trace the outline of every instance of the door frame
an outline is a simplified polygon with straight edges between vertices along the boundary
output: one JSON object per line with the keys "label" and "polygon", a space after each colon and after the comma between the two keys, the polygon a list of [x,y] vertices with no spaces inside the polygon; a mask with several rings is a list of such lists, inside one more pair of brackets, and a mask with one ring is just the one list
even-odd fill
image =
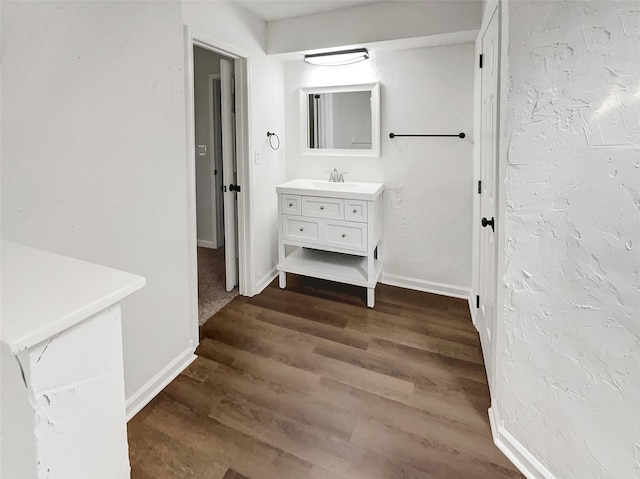
{"label": "door frame", "polygon": [[187,231],[188,281],[191,323],[193,330],[192,335],[196,345],[199,341],[198,320],[197,265],[197,223],[196,214],[195,139],[194,64],[193,47],[198,46],[234,60],[235,80],[237,179],[243,190],[238,196],[238,255],[239,295],[251,295],[251,280],[253,276],[253,265],[251,245],[250,200],[251,189],[249,152],[251,151],[250,118],[249,76],[251,61],[249,53],[228,43],[195,31],[188,26],[184,26],[185,64],[185,87],[187,158],[186,170],[187,214]]}
{"label": "door frame", "polygon": [[[493,15],[497,15],[499,41],[498,59],[500,60],[497,89],[498,95],[496,139],[495,192],[496,211],[495,218],[496,266],[496,276],[492,279],[496,283],[494,317],[495,330],[493,331],[490,351],[484,351],[485,357],[491,358],[490,365],[485,364],[485,368],[491,366],[493,371],[487,375],[495,380],[498,367],[496,359],[500,334],[498,334],[502,313],[501,302],[503,298],[498,278],[502,277],[504,270],[503,256],[499,253],[504,249],[504,210],[502,206],[504,193],[502,187],[504,176],[502,172],[503,144],[500,140],[504,115],[502,101],[504,90],[504,63],[501,21],[501,0],[489,0],[486,5],[480,29],[475,44],[475,52],[474,63],[479,61],[479,56],[482,52],[482,39]],[[477,191],[480,175],[482,123],[482,73],[478,63],[474,64],[474,124],[473,185],[474,191],[472,227],[472,298],[470,298],[470,306],[472,321],[478,332],[476,298],[480,289],[480,213],[480,195]],[[488,384],[492,399],[496,393],[496,384]]]}

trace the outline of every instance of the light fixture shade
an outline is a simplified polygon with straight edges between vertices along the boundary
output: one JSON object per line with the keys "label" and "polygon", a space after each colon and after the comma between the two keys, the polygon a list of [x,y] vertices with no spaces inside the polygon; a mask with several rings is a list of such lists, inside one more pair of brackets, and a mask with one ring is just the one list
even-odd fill
{"label": "light fixture shade", "polygon": [[363,61],[369,58],[368,50],[365,48],[353,49],[340,51],[326,52],[314,54],[307,54],[304,58],[305,62],[316,65],[333,66],[346,65]]}

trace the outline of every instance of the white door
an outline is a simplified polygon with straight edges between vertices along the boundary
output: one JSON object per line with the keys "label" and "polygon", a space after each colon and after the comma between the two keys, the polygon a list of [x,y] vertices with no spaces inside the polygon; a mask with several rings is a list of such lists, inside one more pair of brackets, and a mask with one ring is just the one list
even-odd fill
{"label": "white door", "polygon": [[225,255],[226,277],[226,290],[231,291],[238,283],[237,234],[237,200],[236,195],[237,177],[235,155],[235,132],[233,64],[227,60],[220,60],[222,139],[222,149],[224,205]]}
{"label": "white door", "polygon": [[498,95],[499,45],[498,12],[497,7],[482,35],[481,46],[482,61],[481,80],[481,124],[480,147],[480,217],[481,215],[479,242],[479,307],[477,322],[480,334],[487,373],[490,387],[493,383],[494,359],[494,336],[496,324],[497,237],[495,233],[497,209],[496,180],[497,182]]}

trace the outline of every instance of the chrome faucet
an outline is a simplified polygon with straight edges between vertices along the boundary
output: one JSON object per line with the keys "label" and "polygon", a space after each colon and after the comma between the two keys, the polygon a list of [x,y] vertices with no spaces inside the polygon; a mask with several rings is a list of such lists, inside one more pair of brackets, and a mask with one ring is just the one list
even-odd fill
{"label": "chrome faucet", "polygon": [[329,182],[344,182],[344,178],[343,176],[346,172],[339,173],[337,169],[335,168],[328,172],[330,173]]}

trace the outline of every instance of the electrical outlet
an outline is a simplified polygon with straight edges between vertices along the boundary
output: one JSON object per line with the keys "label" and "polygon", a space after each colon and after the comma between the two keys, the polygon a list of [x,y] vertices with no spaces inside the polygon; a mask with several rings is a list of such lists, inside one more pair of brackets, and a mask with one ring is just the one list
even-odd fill
{"label": "electrical outlet", "polygon": [[207,145],[205,144],[198,144],[197,147],[197,155],[200,156],[206,156],[207,154]]}
{"label": "electrical outlet", "polygon": [[261,164],[260,163],[260,152],[256,151],[255,150],[254,159],[254,163],[257,165]]}
{"label": "electrical outlet", "polygon": [[284,160],[284,155],[282,150],[279,150],[279,160],[282,161]]}

